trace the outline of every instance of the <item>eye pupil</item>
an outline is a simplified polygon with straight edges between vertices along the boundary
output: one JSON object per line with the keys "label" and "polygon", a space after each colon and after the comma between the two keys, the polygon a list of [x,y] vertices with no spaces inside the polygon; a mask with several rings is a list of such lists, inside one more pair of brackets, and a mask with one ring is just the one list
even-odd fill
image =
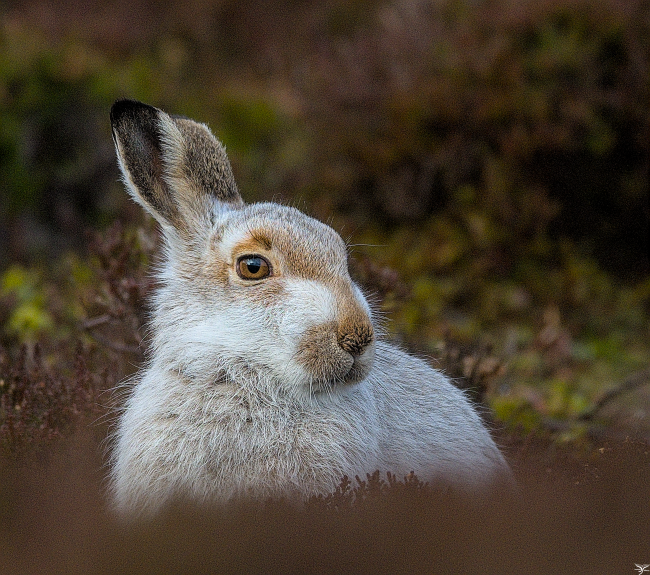
{"label": "eye pupil", "polygon": [[254,274],[258,273],[262,266],[262,262],[260,258],[250,258],[245,261],[249,273]]}

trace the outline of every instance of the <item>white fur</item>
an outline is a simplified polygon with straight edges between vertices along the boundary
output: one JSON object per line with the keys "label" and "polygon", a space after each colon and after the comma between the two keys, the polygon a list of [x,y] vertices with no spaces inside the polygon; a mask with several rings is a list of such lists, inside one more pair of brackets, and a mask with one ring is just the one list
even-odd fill
{"label": "white fur", "polygon": [[[153,513],[175,496],[201,501],[225,501],[236,496],[307,496],[334,491],[343,475],[363,477],[377,469],[403,476],[413,471],[423,480],[440,480],[475,490],[501,476],[510,477],[507,465],[467,398],[442,373],[384,341],[365,341],[358,357],[337,348],[335,327],[329,342],[329,332],[320,326],[370,326],[373,321],[368,303],[348,275],[344,243],[332,229],[294,209],[272,204],[234,206],[214,200],[210,217],[187,220],[213,223],[211,228],[179,233],[162,220],[166,241],[164,264],[159,272],[160,287],[153,300],[151,359],[138,376],[118,424],[112,464],[112,491],[117,509],[127,514]],[[271,254],[278,275],[247,285],[234,272],[238,246],[264,231],[275,238]],[[174,120],[160,112],[164,160],[177,166],[183,157],[183,133],[173,125]],[[308,344],[312,333],[321,333],[324,357],[341,364],[329,374],[327,363],[314,368],[300,360],[301,345]],[[135,197],[161,221],[161,216],[142,200],[129,174],[129,159],[120,158],[120,166]],[[341,377],[357,361],[366,377],[354,383],[343,383]],[[177,169],[167,182],[184,185]],[[120,132],[115,138],[120,156],[119,138],[129,137]]]}

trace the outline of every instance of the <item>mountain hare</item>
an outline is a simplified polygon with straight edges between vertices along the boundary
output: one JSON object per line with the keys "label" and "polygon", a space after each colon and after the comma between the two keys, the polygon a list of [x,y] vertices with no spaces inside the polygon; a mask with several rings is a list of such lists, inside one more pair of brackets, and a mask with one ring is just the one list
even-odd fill
{"label": "mountain hare", "polygon": [[348,272],[346,244],[333,229],[293,208],[271,203],[243,204],[224,149],[206,126],[135,101],[117,101],[111,109],[112,130],[121,170],[128,192],[160,223],[164,236],[164,262],[158,274],[160,285],[153,299],[151,358],[140,373],[118,423],[112,465],[112,491],[117,509],[128,514],[154,512],[169,500],[179,496],[196,501],[225,501],[236,496],[305,498],[334,490],[344,475],[363,477],[374,470],[391,471],[401,477],[413,470],[422,480],[438,480],[474,490],[511,471],[466,397],[444,375],[385,341],[379,341],[370,306]]}

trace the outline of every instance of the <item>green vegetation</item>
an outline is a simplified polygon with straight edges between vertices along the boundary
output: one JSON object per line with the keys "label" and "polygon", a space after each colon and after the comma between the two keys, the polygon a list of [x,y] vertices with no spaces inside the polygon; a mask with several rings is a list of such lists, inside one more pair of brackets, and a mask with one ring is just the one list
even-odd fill
{"label": "green vegetation", "polygon": [[[156,233],[129,201],[118,180],[108,121],[109,105],[120,96],[139,99],[206,122],[226,144],[245,199],[289,201],[335,226],[351,243],[353,273],[379,298],[392,335],[409,347],[439,359],[443,368],[492,408],[495,418],[525,433],[553,428],[560,439],[582,437],[599,422],[650,435],[650,402],[625,393],[587,420],[580,418],[607,392],[650,365],[650,262],[647,254],[650,120],[650,6],[643,0],[566,1],[372,1],[357,3],[331,0],[311,3],[189,3],[186,8],[157,6],[154,19],[143,4],[129,26],[108,22],[99,2],[91,2],[80,14],[63,2],[50,22],[36,20],[26,1],[22,10],[0,9],[0,383],[0,436],[18,441],[15,409],[35,409],[19,429],[64,429],[63,420],[80,417],[95,404],[97,392],[118,382],[142,359],[146,297],[152,285],[145,269],[155,251]],[[76,406],[47,419],[57,395],[41,384],[44,374],[62,390],[59,400]]]}

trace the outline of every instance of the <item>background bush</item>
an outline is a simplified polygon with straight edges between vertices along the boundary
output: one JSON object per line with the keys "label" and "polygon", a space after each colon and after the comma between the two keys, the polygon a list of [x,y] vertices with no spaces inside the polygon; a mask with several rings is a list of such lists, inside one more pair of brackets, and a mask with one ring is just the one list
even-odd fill
{"label": "background bush", "polygon": [[[350,2],[192,1],[178,5],[142,0],[108,4],[97,2],[7,2],[0,10],[0,339],[6,356],[0,377],[8,381],[23,352],[28,367],[37,340],[52,381],[72,376],[80,354],[90,374],[83,389],[113,386],[142,359],[146,296],[151,286],[145,268],[155,251],[156,233],[125,195],[118,179],[108,120],[109,105],[118,97],[136,98],[208,123],[226,145],[245,199],[286,200],[331,223],[352,243],[353,272],[379,299],[393,321],[391,334],[406,345],[438,357],[444,368],[492,406],[498,418],[530,430],[550,419],[575,420],[607,391],[650,363],[650,263],[648,258],[650,146],[650,5],[646,0],[546,1],[403,0]],[[632,399],[624,397],[603,421],[648,433],[650,398],[642,387]],[[125,227],[106,228],[118,219]]]}

